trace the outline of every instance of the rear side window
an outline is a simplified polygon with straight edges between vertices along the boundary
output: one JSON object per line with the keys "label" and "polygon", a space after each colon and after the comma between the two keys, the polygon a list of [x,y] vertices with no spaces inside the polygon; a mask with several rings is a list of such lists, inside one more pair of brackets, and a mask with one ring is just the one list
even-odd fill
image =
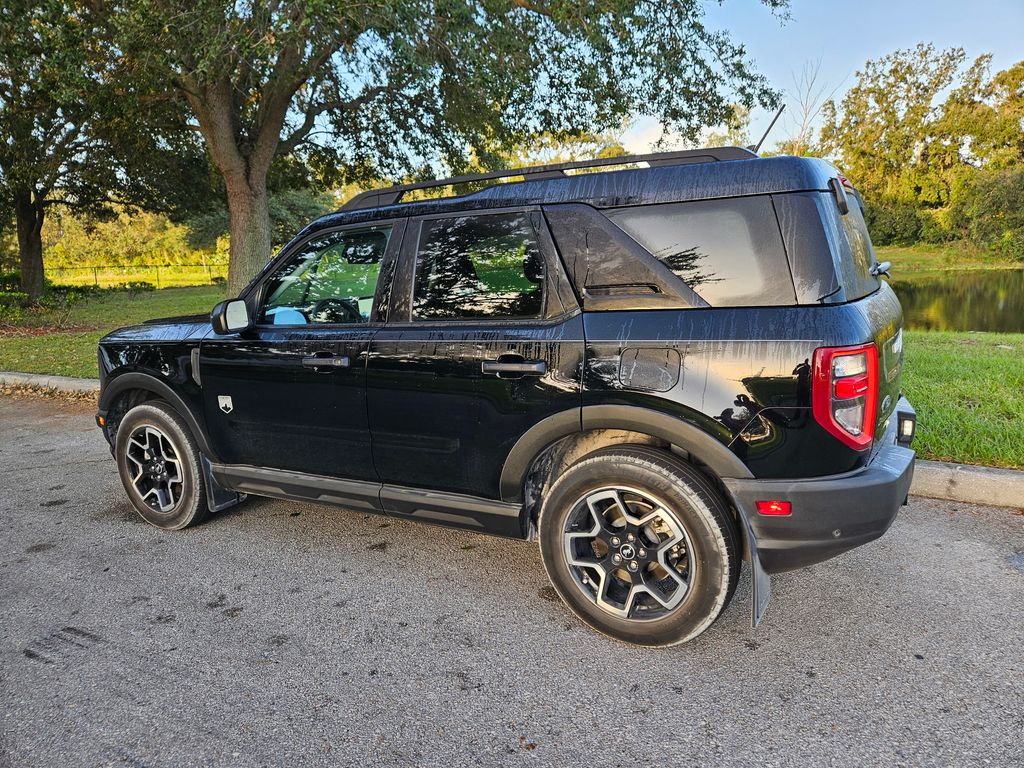
{"label": "rear side window", "polygon": [[639,206],[605,211],[608,217],[664,264],[712,307],[796,304],[794,287],[770,197],[758,197]]}
{"label": "rear side window", "polygon": [[876,260],[866,223],[859,203],[851,193],[849,197],[849,210],[845,215],[839,213],[838,209],[833,211],[834,220],[839,220],[838,245],[836,250],[837,268],[842,280],[847,300],[854,300],[870,294],[879,289],[879,277],[870,274]]}
{"label": "rear side window", "polygon": [[418,248],[413,299],[413,318],[418,319],[503,318],[535,318],[541,316],[543,305],[544,261],[537,234],[526,212],[447,217],[423,222]]}

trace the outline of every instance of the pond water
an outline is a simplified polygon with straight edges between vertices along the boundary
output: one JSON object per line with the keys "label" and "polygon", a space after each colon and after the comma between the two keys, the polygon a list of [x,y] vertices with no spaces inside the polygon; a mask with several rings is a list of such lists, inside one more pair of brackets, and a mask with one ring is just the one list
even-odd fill
{"label": "pond water", "polygon": [[908,279],[893,279],[892,286],[900,300],[904,311],[904,327],[914,330],[1017,332],[1024,332],[1024,269],[1018,270],[976,270],[956,272],[928,273]]}

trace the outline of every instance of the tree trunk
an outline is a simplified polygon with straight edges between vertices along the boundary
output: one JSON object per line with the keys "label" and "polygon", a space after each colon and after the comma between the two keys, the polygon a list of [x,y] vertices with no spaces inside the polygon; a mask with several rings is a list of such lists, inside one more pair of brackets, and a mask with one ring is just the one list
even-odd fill
{"label": "tree trunk", "polygon": [[260,270],[271,256],[272,240],[267,194],[265,183],[253,184],[243,178],[226,179],[230,227],[230,255],[228,281],[228,288],[230,296],[236,296]]}
{"label": "tree trunk", "polygon": [[20,282],[22,291],[27,293],[30,301],[37,301],[42,295],[45,288],[41,235],[44,218],[44,206],[42,200],[34,196],[30,190],[22,190],[16,194],[16,219],[20,266]]}

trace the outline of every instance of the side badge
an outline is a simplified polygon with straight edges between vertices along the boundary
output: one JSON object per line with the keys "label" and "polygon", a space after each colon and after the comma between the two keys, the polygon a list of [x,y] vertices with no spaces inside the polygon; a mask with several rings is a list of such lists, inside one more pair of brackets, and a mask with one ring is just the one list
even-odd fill
{"label": "side badge", "polygon": [[229,396],[221,395],[217,397],[220,410],[225,413],[229,413],[232,412],[233,408],[232,398]]}

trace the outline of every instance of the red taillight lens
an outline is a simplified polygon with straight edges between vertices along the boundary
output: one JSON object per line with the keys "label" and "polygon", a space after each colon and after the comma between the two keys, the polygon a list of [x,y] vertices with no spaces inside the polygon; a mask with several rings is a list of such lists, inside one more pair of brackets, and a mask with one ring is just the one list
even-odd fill
{"label": "red taillight lens", "polygon": [[873,439],[878,387],[878,353],[874,343],[850,347],[819,348],[815,351],[812,396],[813,413],[816,420],[843,443],[857,450],[868,448]]}
{"label": "red taillight lens", "polygon": [[791,504],[789,501],[769,500],[760,500],[756,502],[756,508],[759,514],[771,516],[787,516],[791,514]]}

